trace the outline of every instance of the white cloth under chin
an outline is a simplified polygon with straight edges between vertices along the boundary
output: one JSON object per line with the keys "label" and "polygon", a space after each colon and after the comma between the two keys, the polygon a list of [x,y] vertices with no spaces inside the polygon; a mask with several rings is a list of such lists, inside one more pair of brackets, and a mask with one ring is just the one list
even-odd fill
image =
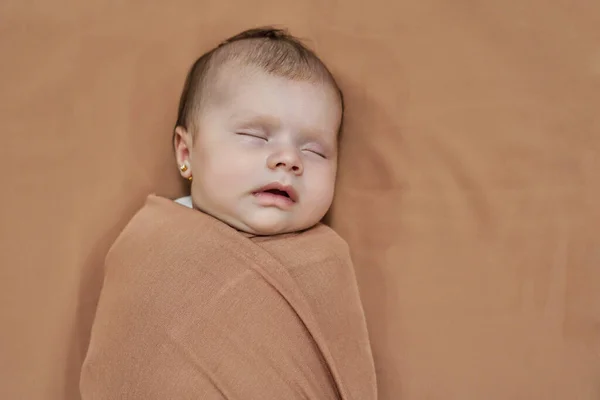
{"label": "white cloth under chin", "polygon": [[176,203],[180,204],[189,208],[193,208],[192,197],[190,196],[185,196],[174,200]]}

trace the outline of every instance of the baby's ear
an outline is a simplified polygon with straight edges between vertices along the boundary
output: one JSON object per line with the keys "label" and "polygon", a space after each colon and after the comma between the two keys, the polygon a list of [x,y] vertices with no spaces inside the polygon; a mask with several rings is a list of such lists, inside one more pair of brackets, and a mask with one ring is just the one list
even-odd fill
{"label": "baby's ear", "polygon": [[176,159],[179,166],[184,164],[188,164],[192,161],[189,159],[193,144],[191,135],[187,129],[181,126],[177,126],[174,131],[173,142],[175,153]]}

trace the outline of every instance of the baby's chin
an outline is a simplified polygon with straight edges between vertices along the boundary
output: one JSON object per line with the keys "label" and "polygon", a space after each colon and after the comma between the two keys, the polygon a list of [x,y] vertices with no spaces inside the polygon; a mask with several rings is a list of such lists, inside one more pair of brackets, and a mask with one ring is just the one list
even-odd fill
{"label": "baby's chin", "polygon": [[248,216],[243,216],[236,218],[227,218],[225,222],[239,231],[258,236],[269,236],[290,233],[305,230],[317,224],[319,220],[314,221],[305,219],[304,220],[290,219],[282,215],[278,215],[277,211],[273,210],[273,215],[268,215],[272,213],[258,213]]}
{"label": "baby's chin", "polygon": [[238,230],[246,233],[258,236],[270,236],[283,234],[296,232],[304,230],[316,225],[316,223],[294,224],[289,224],[265,221],[263,221],[256,223],[248,222],[231,225]]}

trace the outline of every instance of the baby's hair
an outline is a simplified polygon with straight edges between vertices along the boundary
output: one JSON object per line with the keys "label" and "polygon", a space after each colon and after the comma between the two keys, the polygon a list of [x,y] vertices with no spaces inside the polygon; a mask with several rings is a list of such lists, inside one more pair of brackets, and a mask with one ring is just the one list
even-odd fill
{"label": "baby's hair", "polygon": [[286,30],[269,27],[262,27],[244,31],[227,39],[211,50],[204,54],[195,61],[187,75],[180,100],[176,125],[189,129],[194,127],[194,116],[200,108],[203,94],[210,80],[208,77],[214,78],[219,67],[231,61],[238,62],[243,65],[250,65],[255,66],[268,73],[294,80],[322,82],[330,84],[339,95],[343,121],[344,104],[342,92],[330,71],[314,52],[308,48],[297,38],[289,34]]}

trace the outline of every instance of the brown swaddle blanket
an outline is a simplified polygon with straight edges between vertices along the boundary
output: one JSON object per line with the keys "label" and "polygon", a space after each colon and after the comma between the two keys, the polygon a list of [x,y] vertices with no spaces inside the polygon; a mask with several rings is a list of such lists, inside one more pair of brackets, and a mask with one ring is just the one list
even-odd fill
{"label": "brown swaddle blanket", "polygon": [[345,399],[368,400],[376,398],[376,379],[364,315],[347,246],[341,238],[325,225],[319,225],[305,232],[268,237],[253,236],[241,233],[212,217],[156,196],[150,196],[116,241],[106,257],[105,279],[94,323],[88,352],[81,373],[80,389],[83,399],[233,399],[237,400],[304,399]]}

